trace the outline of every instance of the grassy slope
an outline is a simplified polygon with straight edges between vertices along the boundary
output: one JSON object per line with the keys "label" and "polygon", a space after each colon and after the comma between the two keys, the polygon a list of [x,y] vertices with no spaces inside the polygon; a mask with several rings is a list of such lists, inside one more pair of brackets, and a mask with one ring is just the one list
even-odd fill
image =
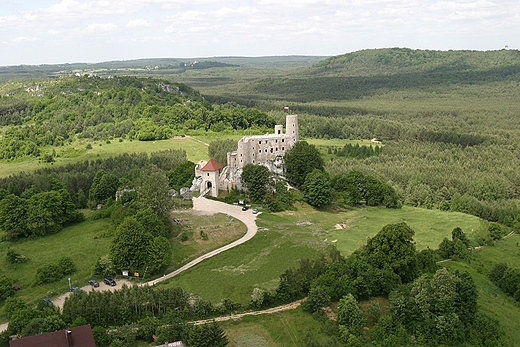
{"label": "grassy slope", "polygon": [[[62,256],[69,256],[77,266],[78,271],[71,276],[71,285],[76,286],[84,286],[91,277],[94,265],[99,257],[108,253],[110,247],[112,226],[110,222],[105,220],[89,220],[77,225],[68,227],[56,234],[40,238],[30,239],[13,242],[0,242],[0,267],[3,272],[22,286],[22,290],[16,294],[25,301],[32,301],[44,296],[53,297],[68,290],[67,277],[55,283],[38,286],[34,286],[34,278],[37,268],[45,264],[56,263]],[[8,264],[4,258],[8,247],[29,258],[28,263],[18,264]]]}
{"label": "grassy slope", "polygon": [[[181,286],[187,290],[215,303],[226,297],[242,303],[247,303],[254,288],[273,289],[277,286],[279,275],[289,268],[297,266],[299,258],[313,258],[330,244],[334,244],[346,256],[365,243],[367,237],[372,237],[386,224],[406,221],[416,232],[417,248],[436,248],[444,237],[451,237],[451,230],[458,226],[467,232],[470,238],[475,235],[481,228],[480,219],[468,215],[407,207],[400,210],[373,208],[354,209],[350,211],[340,212],[319,211],[311,208],[307,205],[299,205],[297,211],[290,211],[274,214],[265,213],[260,215],[257,223],[260,228],[259,234],[249,242],[207,260],[174,278],[164,285],[171,286]],[[347,229],[336,230],[334,225],[346,223]]]}
{"label": "grassy slope", "polygon": [[[125,153],[153,152],[171,149],[185,149],[189,161],[196,161],[207,158],[207,146],[193,138],[187,137],[156,141],[132,141],[124,140],[121,142],[114,140],[109,144],[105,142],[92,142],[92,149],[88,150],[84,148],[89,142],[85,140],[79,140],[68,146],[55,148],[57,156],[56,161],[53,165],[64,165],[75,162],[88,160],[103,159],[116,156]],[[27,158],[10,161],[0,161],[0,177],[5,177],[22,171],[29,172],[43,167],[47,167],[52,164],[41,163],[38,159]],[[53,149],[49,147],[44,149],[50,152]]]}
{"label": "grassy slope", "polygon": [[290,347],[305,346],[305,336],[310,335],[321,346],[330,345],[330,340],[328,336],[320,331],[321,324],[300,308],[295,310],[259,316],[251,316],[242,318],[239,322],[230,321],[219,323],[224,329],[230,340],[229,347]]}
{"label": "grassy slope", "polygon": [[442,264],[448,268],[468,271],[474,279],[478,289],[479,298],[478,301],[479,305],[484,312],[499,320],[502,327],[506,335],[511,341],[513,346],[520,346],[520,331],[517,324],[520,320],[520,311],[517,303],[510,297],[506,295],[496,286],[487,277],[492,267],[498,262],[506,262],[510,266],[516,268],[520,268],[520,235],[512,235],[512,236],[497,242],[495,246],[487,247],[474,252],[471,261],[457,261],[459,262],[450,261]]}

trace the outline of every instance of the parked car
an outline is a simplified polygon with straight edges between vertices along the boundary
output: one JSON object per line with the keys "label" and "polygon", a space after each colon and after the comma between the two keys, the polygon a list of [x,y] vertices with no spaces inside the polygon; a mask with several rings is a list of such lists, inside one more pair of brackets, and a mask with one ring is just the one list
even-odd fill
{"label": "parked car", "polygon": [[105,278],[104,281],[104,283],[110,286],[116,286],[116,282],[113,279],[109,278]]}
{"label": "parked car", "polygon": [[51,306],[54,306],[53,302],[48,298],[43,298],[42,300]]}
{"label": "parked car", "polygon": [[249,209],[250,205],[245,205],[242,207],[242,211],[247,211]]}
{"label": "parked car", "polygon": [[257,208],[253,208],[252,211],[253,214],[257,214],[258,213],[258,209]]}
{"label": "parked car", "polygon": [[81,288],[76,286],[74,287],[69,288],[70,292],[81,291]]}
{"label": "parked car", "polygon": [[89,280],[88,282],[91,286],[95,287],[99,287],[99,283],[95,280]]}

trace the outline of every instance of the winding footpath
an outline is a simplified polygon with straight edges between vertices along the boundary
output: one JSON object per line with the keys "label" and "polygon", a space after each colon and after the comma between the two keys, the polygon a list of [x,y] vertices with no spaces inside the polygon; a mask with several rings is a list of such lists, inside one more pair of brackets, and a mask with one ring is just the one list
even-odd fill
{"label": "winding footpath", "polygon": [[[243,211],[240,205],[231,205],[202,197],[193,198],[193,213],[205,215],[212,215],[216,213],[223,213],[231,216],[239,220],[245,224],[247,228],[246,234],[241,238],[229,244],[215,250],[209,252],[195,259],[176,270],[161,277],[151,281],[140,284],[140,286],[149,285],[151,286],[171,278],[205,260],[225,251],[244,243],[252,238],[256,235],[258,229],[256,223],[256,214],[253,214],[251,210]],[[132,285],[129,281],[119,279],[117,287],[110,287],[100,283],[100,290],[114,290],[119,289],[123,284]],[[67,292],[59,297],[52,300],[55,305],[61,309],[65,300],[71,293]],[[0,324],[0,332],[7,329],[8,323]],[[89,285],[81,288],[86,291],[93,290]]]}
{"label": "winding footpath", "polygon": [[154,280],[141,284],[142,285],[154,285],[158,283],[169,279],[190,268],[206,259],[210,258],[218,254],[244,243],[252,238],[256,235],[258,229],[255,221],[257,215],[252,213],[251,210],[243,211],[240,205],[232,205],[204,198],[205,197],[199,197],[197,198],[193,198],[193,209],[195,213],[210,215],[217,213],[223,213],[231,216],[243,222],[247,228],[246,234],[241,238],[229,244],[215,250],[209,252],[197,258],[172,272]]}

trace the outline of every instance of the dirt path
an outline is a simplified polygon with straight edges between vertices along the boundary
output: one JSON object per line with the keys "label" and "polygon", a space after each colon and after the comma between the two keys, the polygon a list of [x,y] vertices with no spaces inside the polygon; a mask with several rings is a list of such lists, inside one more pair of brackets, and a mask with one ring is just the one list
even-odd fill
{"label": "dirt path", "polygon": [[288,304],[275,307],[259,311],[243,312],[245,313],[227,315],[227,316],[216,317],[211,319],[201,320],[190,322],[196,325],[206,324],[213,321],[217,321],[238,320],[245,316],[253,316],[267,314],[271,314],[284,311],[291,310],[298,308],[305,299],[302,299]]}
{"label": "dirt path", "polygon": [[210,215],[217,213],[223,213],[231,216],[243,222],[247,228],[246,234],[241,238],[227,245],[207,253],[197,258],[178,269],[157,279],[141,284],[142,285],[153,285],[171,278],[205,260],[220,253],[237,246],[249,240],[255,236],[257,232],[256,219],[257,214],[253,214],[251,210],[242,211],[241,206],[228,204],[212,200],[203,197],[193,198],[193,209],[196,213]]}
{"label": "dirt path", "polygon": [[184,136],[187,138],[189,138],[193,140],[203,144],[207,146],[209,146],[209,144],[202,141],[198,139],[192,137],[188,135]]}
{"label": "dirt path", "polygon": [[[157,279],[144,283],[140,284],[141,286],[146,285],[152,285],[169,279],[201,262],[206,259],[239,245],[251,239],[257,233],[256,218],[257,214],[252,214],[252,210],[242,211],[241,206],[231,205],[216,201],[207,199],[203,197],[193,198],[193,212],[205,215],[211,215],[217,213],[222,213],[227,214],[243,222],[247,228],[246,234],[241,238],[227,245],[207,253],[197,258],[178,269]],[[88,285],[80,288],[86,292],[94,290],[99,291],[108,290],[113,291],[119,289],[125,284],[131,286],[132,282],[125,280],[117,280],[117,285],[112,287],[101,282],[100,287],[94,288]],[[62,310],[65,299],[72,293],[68,292],[51,301]],[[0,332],[6,330],[8,323],[0,324]],[[254,312],[249,313],[253,314]]]}

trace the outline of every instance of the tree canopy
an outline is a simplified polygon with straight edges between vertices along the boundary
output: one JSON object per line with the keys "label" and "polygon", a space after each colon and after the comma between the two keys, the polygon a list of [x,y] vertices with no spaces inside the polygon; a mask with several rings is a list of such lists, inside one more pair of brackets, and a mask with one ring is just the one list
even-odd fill
{"label": "tree canopy", "polygon": [[288,180],[299,187],[303,185],[308,174],[312,172],[315,168],[321,171],[324,171],[324,163],[319,152],[314,145],[312,145],[305,141],[298,141],[291,149],[287,151],[284,157],[285,175]]}

